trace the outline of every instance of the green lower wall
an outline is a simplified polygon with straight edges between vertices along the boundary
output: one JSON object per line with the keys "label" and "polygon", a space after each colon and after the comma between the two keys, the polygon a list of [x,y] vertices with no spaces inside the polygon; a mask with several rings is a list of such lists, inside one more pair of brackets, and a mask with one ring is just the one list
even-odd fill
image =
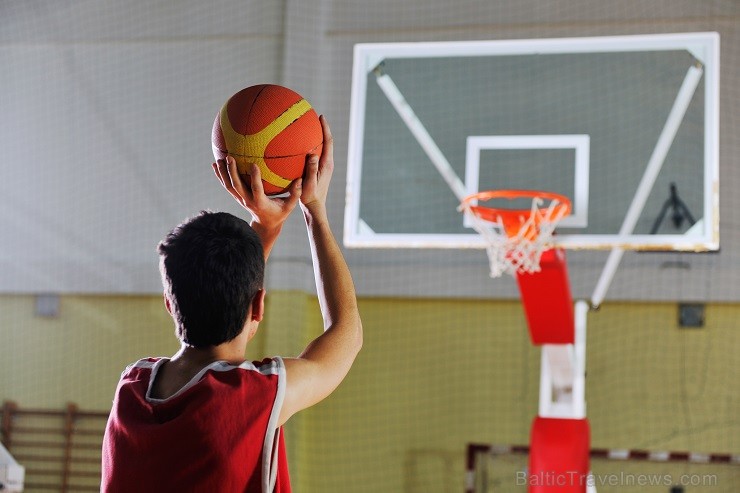
{"label": "green lower wall", "polygon": [[[300,466],[303,491],[348,491],[357,492],[402,491],[409,493],[462,492],[466,443],[528,444],[530,426],[537,409],[539,381],[539,350],[530,345],[521,305],[515,302],[367,299],[360,303],[365,329],[365,346],[354,368],[339,390],[323,403],[307,412]],[[740,449],[740,377],[737,352],[740,348],[740,307],[736,305],[708,305],[704,329],[679,329],[676,304],[611,303],[588,315],[587,387],[586,396],[594,447],[737,453]],[[720,469],[721,491],[732,491],[740,482],[740,468]],[[649,473],[665,470],[652,464],[630,468],[601,463],[597,466],[607,474],[622,471]],[[693,469],[678,464],[669,470],[671,477]],[[625,491],[619,488],[601,487],[599,491]],[[522,491],[502,487],[501,491]]]}
{"label": "green lower wall", "polygon": [[76,402],[82,409],[109,410],[117,381],[125,366],[142,357],[173,354],[178,348],[171,319],[165,309],[161,296],[136,296],[118,297],[96,296],[62,296],[60,303],[59,316],[52,318],[34,316],[34,296],[0,296],[0,398],[13,400],[23,407],[51,407],[60,409],[68,402]]}
{"label": "green lower wall", "polygon": [[[528,444],[529,426],[536,412],[539,381],[539,350],[530,345],[520,303],[473,300],[360,299],[365,345],[348,378],[329,399],[292,419],[287,428],[292,476],[298,492],[461,492],[467,442]],[[678,329],[676,303],[608,303],[588,316],[587,398],[593,446],[740,453],[740,374],[737,353],[740,347],[740,305],[707,305],[704,329]],[[11,399],[23,407],[61,408],[71,400],[83,409],[108,410],[118,376],[125,365],[143,356],[173,354],[178,348],[171,322],[159,296],[63,296],[58,318],[35,317],[33,296],[0,296],[0,399]],[[272,292],[268,294],[267,316],[247,351],[249,360],[276,354],[294,356],[323,329],[315,297],[299,292]]]}
{"label": "green lower wall", "polygon": [[464,301],[369,299],[360,302],[364,331],[364,347],[348,378],[334,395],[308,412],[301,466],[302,491],[405,492],[462,491],[466,442],[526,443],[531,415],[536,405],[539,379],[537,353],[529,343],[520,306],[515,303]]}

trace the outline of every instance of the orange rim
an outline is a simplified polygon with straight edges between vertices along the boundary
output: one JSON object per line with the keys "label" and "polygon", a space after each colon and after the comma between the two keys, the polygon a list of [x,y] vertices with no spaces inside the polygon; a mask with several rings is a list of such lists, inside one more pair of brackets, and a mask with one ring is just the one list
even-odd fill
{"label": "orange rim", "polygon": [[526,231],[521,231],[522,227],[532,212],[531,209],[508,209],[497,207],[489,207],[481,205],[470,205],[474,200],[485,201],[500,198],[512,200],[521,198],[533,200],[539,198],[558,202],[552,215],[560,219],[571,213],[571,201],[563,195],[551,192],[532,190],[494,190],[480,192],[470,195],[463,200],[462,205],[469,206],[472,212],[478,217],[483,220],[496,223],[501,221],[507,236],[513,237],[523,233],[524,237],[531,241],[539,235],[539,225],[545,217],[545,211],[549,208],[549,204],[538,208],[538,213],[534,215],[534,224],[529,226]]}

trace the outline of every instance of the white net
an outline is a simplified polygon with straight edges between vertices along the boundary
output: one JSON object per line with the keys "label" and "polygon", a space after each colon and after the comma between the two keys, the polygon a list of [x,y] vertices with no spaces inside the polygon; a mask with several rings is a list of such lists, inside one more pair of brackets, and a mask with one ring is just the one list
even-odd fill
{"label": "white net", "polygon": [[489,258],[490,276],[496,279],[504,274],[529,273],[539,272],[542,253],[553,246],[552,239],[557,224],[568,212],[569,208],[560,200],[552,200],[544,207],[545,200],[535,195],[532,199],[531,207],[528,214],[519,215],[518,229],[513,236],[506,231],[513,229],[511,224],[506,225],[503,216],[498,214],[495,221],[489,221],[480,217],[467,199],[459,208],[472,218],[472,226],[482,237],[486,244],[486,251]]}

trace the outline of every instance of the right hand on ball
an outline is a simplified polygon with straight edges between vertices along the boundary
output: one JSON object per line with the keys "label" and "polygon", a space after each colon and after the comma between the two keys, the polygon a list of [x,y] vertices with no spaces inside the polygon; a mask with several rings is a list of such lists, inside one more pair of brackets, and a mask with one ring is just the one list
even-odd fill
{"label": "right hand on ball", "polygon": [[322,126],[323,134],[323,145],[321,157],[314,155],[309,156],[304,170],[303,187],[300,198],[303,210],[307,213],[324,212],[329,186],[334,169],[333,148],[333,138],[328,123],[323,115],[319,117]]}

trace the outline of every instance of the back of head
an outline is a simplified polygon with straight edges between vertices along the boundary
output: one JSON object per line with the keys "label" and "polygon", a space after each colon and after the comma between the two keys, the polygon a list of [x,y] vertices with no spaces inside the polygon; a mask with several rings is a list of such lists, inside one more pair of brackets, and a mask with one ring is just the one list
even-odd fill
{"label": "back of head", "polygon": [[227,213],[204,212],[184,222],[172,230],[158,246],[163,286],[168,297],[178,336],[183,342],[196,347],[214,346],[232,340],[242,332],[249,310],[250,302],[262,287],[264,276],[264,263],[263,250],[259,237],[245,221]]}

